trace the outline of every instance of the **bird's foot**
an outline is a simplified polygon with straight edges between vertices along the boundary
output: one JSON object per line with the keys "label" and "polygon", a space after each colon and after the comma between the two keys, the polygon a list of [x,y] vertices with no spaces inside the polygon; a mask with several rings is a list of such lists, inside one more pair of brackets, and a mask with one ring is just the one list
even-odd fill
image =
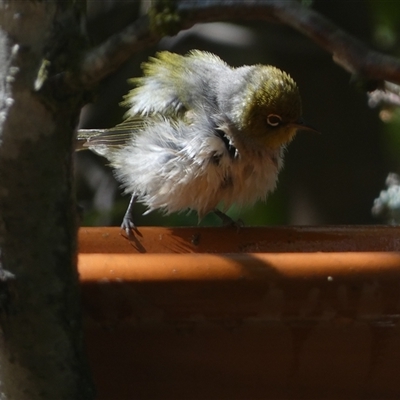
{"label": "bird's foot", "polygon": [[221,219],[223,226],[228,227],[235,227],[238,231],[243,227],[245,226],[244,222],[240,219],[236,221],[234,220],[226,214],[219,210],[220,209],[215,209],[214,212],[217,216]]}
{"label": "bird's foot", "polygon": [[137,231],[137,228],[133,221],[133,208],[136,202],[137,198],[136,194],[132,194],[128,207],[123,218],[122,224],[121,225],[121,229],[124,230],[128,237],[131,238],[134,236],[132,232]]}
{"label": "bird's foot", "polygon": [[137,228],[133,221],[131,216],[129,215],[125,215],[122,222],[121,227],[121,229],[125,232],[128,237],[132,237],[133,236],[133,232],[137,230]]}

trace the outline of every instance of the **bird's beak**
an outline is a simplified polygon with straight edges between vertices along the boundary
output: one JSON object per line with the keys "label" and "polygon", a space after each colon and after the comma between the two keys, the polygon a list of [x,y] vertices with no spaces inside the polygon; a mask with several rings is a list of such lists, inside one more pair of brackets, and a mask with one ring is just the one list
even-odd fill
{"label": "bird's beak", "polygon": [[299,130],[307,131],[311,131],[315,133],[320,133],[317,129],[307,124],[305,124],[303,120],[297,120],[299,121],[290,124],[291,126],[296,128]]}

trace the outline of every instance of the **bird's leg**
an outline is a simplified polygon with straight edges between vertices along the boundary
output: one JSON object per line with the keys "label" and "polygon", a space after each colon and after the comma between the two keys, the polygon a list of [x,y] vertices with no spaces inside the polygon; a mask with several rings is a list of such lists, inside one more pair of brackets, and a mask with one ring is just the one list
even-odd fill
{"label": "bird's leg", "polygon": [[136,194],[132,194],[129,204],[122,221],[121,228],[125,231],[128,236],[132,236],[132,230],[133,230],[137,229],[133,221],[133,208],[136,202],[137,198]]}
{"label": "bird's leg", "polygon": [[223,226],[231,226],[235,227],[239,229],[244,226],[244,224],[242,220],[235,221],[227,215],[218,209],[216,208],[212,211],[221,219]]}

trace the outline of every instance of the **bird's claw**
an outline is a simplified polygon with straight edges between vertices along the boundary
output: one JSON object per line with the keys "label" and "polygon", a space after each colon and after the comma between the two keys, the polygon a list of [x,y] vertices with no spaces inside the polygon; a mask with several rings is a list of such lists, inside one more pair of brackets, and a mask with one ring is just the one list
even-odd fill
{"label": "bird's claw", "polygon": [[123,219],[121,226],[121,229],[125,232],[128,237],[132,237],[133,236],[133,232],[137,230],[137,228],[133,221],[131,217],[127,216],[126,215]]}
{"label": "bird's claw", "polygon": [[215,208],[214,213],[221,219],[223,226],[228,227],[235,227],[237,230],[238,231],[245,226],[244,222],[240,219],[239,219],[236,221],[221,211]]}
{"label": "bird's claw", "polygon": [[239,219],[235,221],[236,220],[231,219],[230,221],[227,221],[227,223],[224,223],[224,226],[229,227],[236,228],[237,232],[239,232],[245,225],[243,221],[244,220]]}

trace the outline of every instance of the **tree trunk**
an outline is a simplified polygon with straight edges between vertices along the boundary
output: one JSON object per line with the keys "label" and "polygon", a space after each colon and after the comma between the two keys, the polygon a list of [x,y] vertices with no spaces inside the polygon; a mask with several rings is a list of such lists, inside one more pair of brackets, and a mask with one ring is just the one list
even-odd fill
{"label": "tree trunk", "polygon": [[0,322],[1,326],[0,349],[0,375],[2,396],[8,400],[41,399],[57,400],[93,399],[93,389],[83,349],[79,288],[76,264],[76,237],[75,204],[73,196],[72,164],[73,130],[79,114],[79,93],[69,96],[67,103],[53,101],[54,93],[38,93],[37,76],[45,58],[51,49],[51,39],[60,21],[69,11],[67,2],[62,10],[56,1],[0,1],[0,244],[1,258],[0,281]]}

